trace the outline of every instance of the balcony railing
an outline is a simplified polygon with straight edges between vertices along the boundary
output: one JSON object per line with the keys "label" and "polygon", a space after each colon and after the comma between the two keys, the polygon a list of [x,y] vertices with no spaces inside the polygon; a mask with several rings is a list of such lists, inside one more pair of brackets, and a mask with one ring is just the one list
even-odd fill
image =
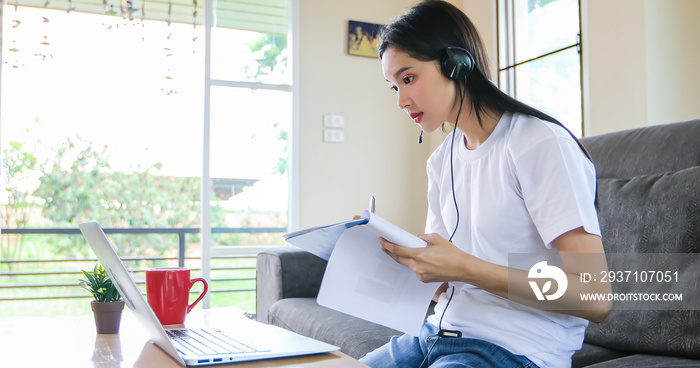
{"label": "balcony railing", "polygon": [[[0,270],[0,301],[20,301],[60,299],[92,298],[85,290],[79,288],[77,280],[82,277],[81,269],[91,270],[98,259],[94,258],[28,259],[1,259],[0,264],[4,265]],[[228,246],[218,248],[211,257],[211,268],[210,293],[230,293],[255,291],[255,258],[260,250],[269,246],[251,247]],[[174,234],[177,238],[177,257],[121,257],[137,283],[142,286],[145,282],[145,270],[149,267],[129,267],[135,263],[143,263],[163,262],[184,267],[188,261],[196,264],[200,257],[187,256],[187,234],[195,234],[200,232],[200,228],[104,228],[105,234],[134,234],[139,235],[162,234]],[[79,229],[65,229],[35,228],[33,229],[1,229],[1,235],[18,234],[43,234],[74,235],[81,234]],[[212,234],[257,233],[285,233],[287,228],[211,228]],[[252,287],[230,286],[239,282],[252,283]],[[197,266],[187,266],[196,274],[202,270]],[[31,279],[52,280],[51,282],[38,282]]]}

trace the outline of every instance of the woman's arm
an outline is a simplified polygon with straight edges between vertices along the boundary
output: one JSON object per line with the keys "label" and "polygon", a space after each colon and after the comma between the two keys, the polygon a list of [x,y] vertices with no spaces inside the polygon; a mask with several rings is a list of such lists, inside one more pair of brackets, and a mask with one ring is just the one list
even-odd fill
{"label": "woman's arm", "polygon": [[564,271],[567,277],[568,285],[566,292],[559,298],[555,300],[538,301],[528,281],[528,271],[514,269],[490,263],[468,254],[437,234],[418,235],[429,244],[424,248],[406,248],[380,238],[383,250],[397,262],[411,268],[422,282],[443,282],[458,281],[470,284],[512,301],[535,308],[544,309],[587,319],[594,322],[602,322],[607,316],[612,306],[610,301],[581,301],[580,293],[611,293],[610,283],[595,281],[583,283],[580,276],[583,273],[597,274],[608,269],[600,237],[585,232],[582,227],[563,233],[553,241],[553,245],[557,248],[562,259]]}

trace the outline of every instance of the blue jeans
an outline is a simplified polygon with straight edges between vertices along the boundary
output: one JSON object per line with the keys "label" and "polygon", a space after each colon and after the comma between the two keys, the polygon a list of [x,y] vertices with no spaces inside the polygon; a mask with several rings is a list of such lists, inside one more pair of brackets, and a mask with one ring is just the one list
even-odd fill
{"label": "blue jeans", "polygon": [[372,368],[423,368],[454,367],[487,368],[495,367],[504,368],[536,368],[536,365],[524,356],[516,355],[501,347],[491,343],[476,339],[464,338],[441,338],[436,342],[438,330],[436,326],[426,323],[421,330],[419,337],[407,335],[393,337],[389,343],[367,354],[360,361]]}

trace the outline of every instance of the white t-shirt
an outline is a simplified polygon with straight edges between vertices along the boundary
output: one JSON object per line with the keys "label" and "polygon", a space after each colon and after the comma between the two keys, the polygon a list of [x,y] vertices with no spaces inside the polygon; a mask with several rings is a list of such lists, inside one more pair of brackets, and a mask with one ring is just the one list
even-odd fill
{"label": "white t-shirt", "polygon": [[[594,166],[570,135],[560,126],[518,113],[505,113],[487,140],[475,150],[465,148],[463,133],[456,129],[454,148],[454,189],[460,217],[453,243],[462,250],[491,263],[508,266],[508,253],[542,253],[552,248],[551,242],[559,235],[582,226],[587,233],[601,235],[594,203],[596,179]],[[588,321],[581,318],[525,307],[465,283],[449,283],[456,290],[442,321],[442,328],[460,330],[464,337],[481,339],[498,345],[518,355],[524,355],[541,367],[569,367],[573,353],[581,347]],[[438,233],[448,240],[454,229],[457,218],[452,193],[450,170],[451,133],[429,159],[427,165],[429,207],[425,233]],[[448,301],[451,289],[440,297],[433,316],[427,321],[437,326]]]}

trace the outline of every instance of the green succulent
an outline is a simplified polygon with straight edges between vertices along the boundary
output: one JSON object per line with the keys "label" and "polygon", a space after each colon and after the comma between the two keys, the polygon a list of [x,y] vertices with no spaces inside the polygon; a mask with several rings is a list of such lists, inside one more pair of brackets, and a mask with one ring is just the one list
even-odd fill
{"label": "green succulent", "polygon": [[79,285],[89,291],[94,297],[96,302],[114,302],[119,301],[121,297],[118,291],[101,265],[95,265],[95,266],[92,274],[84,270],[82,272],[86,278],[81,280],[80,281]]}

